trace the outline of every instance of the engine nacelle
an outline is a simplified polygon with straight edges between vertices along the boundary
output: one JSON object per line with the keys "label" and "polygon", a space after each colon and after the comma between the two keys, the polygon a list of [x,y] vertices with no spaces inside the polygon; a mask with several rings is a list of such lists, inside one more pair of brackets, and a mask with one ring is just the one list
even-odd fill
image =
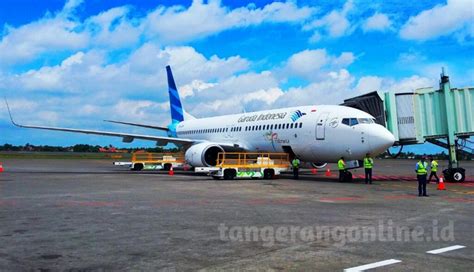
{"label": "engine nacelle", "polygon": [[224,149],[220,146],[216,144],[210,143],[199,143],[192,146],[186,150],[185,155],[185,159],[187,163],[193,166],[198,167],[208,167],[215,166],[219,152],[224,152]]}
{"label": "engine nacelle", "polygon": [[313,162],[312,161],[311,166],[318,169],[322,169],[322,168],[326,167],[327,163],[319,162]]}

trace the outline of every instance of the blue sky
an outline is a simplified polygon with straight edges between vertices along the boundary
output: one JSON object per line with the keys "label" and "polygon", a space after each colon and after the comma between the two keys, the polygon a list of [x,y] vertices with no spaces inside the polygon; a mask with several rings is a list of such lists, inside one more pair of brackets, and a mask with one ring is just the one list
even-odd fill
{"label": "blue sky", "polygon": [[[0,3],[0,93],[8,97],[16,119],[23,123],[145,133],[156,132],[104,123],[103,118],[166,125],[169,120],[164,66],[172,66],[185,109],[193,115],[200,117],[288,106],[314,104],[339,104],[344,99],[375,90],[398,92],[408,92],[420,87],[437,86],[441,65],[447,70],[455,87],[474,86],[474,3],[470,0],[430,1],[425,0],[408,2],[390,1],[248,1],[145,1],[53,0],[45,1],[23,0],[5,0]],[[11,126],[5,108],[0,113],[0,143],[68,145],[79,143],[126,145],[114,138],[20,129]],[[420,152],[439,150],[424,146],[411,148]],[[137,141],[133,146],[154,145],[148,142]]]}

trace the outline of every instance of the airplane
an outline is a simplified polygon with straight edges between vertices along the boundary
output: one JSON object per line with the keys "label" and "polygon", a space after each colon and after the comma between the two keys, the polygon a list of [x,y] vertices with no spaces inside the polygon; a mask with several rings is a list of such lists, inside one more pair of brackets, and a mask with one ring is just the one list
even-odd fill
{"label": "airplane", "polygon": [[147,135],[104,131],[18,124],[14,121],[6,100],[11,122],[17,127],[120,137],[128,144],[135,139],[140,139],[154,141],[161,146],[171,143],[185,148],[185,161],[193,167],[211,167],[216,165],[217,156],[219,152],[241,151],[246,152],[285,152],[315,167],[321,168],[330,162],[337,162],[342,156],[347,160],[360,160],[368,153],[376,155],[381,153],[394,144],[395,138],[385,127],[376,123],[374,117],[364,111],[340,105],[313,105],[292,107],[203,118],[196,118],[184,111],[170,66],[166,66],[171,116],[171,122],[167,127],[163,127],[146,124],[108,120],[103,121],[121,124],[148,128],[166,131],[168,136]]}

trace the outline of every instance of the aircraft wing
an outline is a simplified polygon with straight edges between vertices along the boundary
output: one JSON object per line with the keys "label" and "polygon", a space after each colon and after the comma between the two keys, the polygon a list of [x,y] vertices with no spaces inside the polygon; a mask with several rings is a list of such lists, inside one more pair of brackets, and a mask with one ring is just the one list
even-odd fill
{"label": "aircraft wing", "polygon": [[159,136],[149,135],[135,134],[116,132],[93,130],[78,129],[55,127],[42,126],[22,125],[13,122],[14,125],[19,127],[26,128],[49,130],[69,132],[88,134],[98,135],[119,137],[123,138],[123,142],[129,143],[136,139],[140,139],[147,140],[156,141],[158,145],[163,146],[169,143],[172,143],[180,145],[189,145],[194,143],[197,141],[190,139],[176,138]]}
{"label": "aircraft wing", "polygon": [[169,131],[169,129],[165,127],[163,127],[151,125],[136,123],[127,122],[119,121],[109,120],[105,120],[103,121],[113,123],[120,124],[134,126],[148,128],[160,130],[167,131]]}
{"label": "aircraft wing", "polygon": [[141,139],[145,140],[156,141],[158,145],[162,145],[163,146],[169,143],[172,143],[180,145],[190,145],[196,142],[196,140],[188,139],[167,137],[151,135],[131,134],[127,133],[115,132],[102,131],[94,130],[76,129],[70,128],[52,127],[46,126],[24,125],[19,124],[14,121],[9,108],[8,103],[5,98],[5,100],[11,121],[15,126],[24,128],[28,128],[48,130],[70,132],[88,134],[108,136],[119,137],[123,138],[123,142],[129,143],[136,139]]}

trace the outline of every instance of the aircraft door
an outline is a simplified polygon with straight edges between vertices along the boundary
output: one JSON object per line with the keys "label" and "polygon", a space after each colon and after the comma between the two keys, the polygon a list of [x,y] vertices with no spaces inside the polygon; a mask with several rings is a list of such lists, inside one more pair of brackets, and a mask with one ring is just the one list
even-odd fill
{"label": "aircraft door", "polygon": [[316,125],[316,140],[324,140],[325,138],[325,127],[327,118],[329,114],[330,113],[321,113],[318,119],[318,121]]}

